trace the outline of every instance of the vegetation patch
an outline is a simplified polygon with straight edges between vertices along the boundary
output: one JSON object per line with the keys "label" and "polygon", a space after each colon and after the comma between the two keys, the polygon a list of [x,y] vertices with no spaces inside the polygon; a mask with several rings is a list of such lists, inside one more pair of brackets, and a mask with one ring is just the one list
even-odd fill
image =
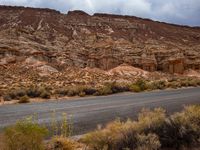
{"label": "vegetation patch", "polygon": [[36,123],[32,122],[32,120],[27,119],[17,122],[16,124],[5,129],[4,134],[4,141],[3,150],[43,150],[45,149],[44,141],[44,137],[46,136],[48,132],[46,128],[41,126]]}
{"label": "vegetation patch", "polygon": [[189,106],[185,107],[183,111],[179,113],[175,113],[174,115],[167,117],[164,109],[161,108],[157,108],[153,110],[143,109],[139,115],[137,121],[133,121],[129,120],[125,122],[118,120],[108,124],[104,129],[99,129],[93,132],[86,134],[80,141],[86,144],[90,149],[99,150],[101,149],[106,150],[119,150],[126,149],[130,150],[134,149],[139,150],[155,150],[165,148],[175,149],[179,149],[191,147],[195,145],[200,145],[200,105]]}
{"label": "vegetation patch", "polygon": [[128,83],[107,82],[100,86],[94,87],[87,85],[82,85],[64,86],[55,90],[51,90],[54,88],[48,88],[44,86],[38,86],[34,85],[27,88],[20,88],[12,89],[7,92],[5,92],[2,96],[4,100],[4,101],[19,100],[21,99],[21,97],[27,96],[31,98],[36,98],[49,99],[53,96],[57,96],[61,97],[66,96],[70,97],[77,96],[82,97],[94,95],[100,96],[103,95],[107,95],[124,92],[134,92],[138,93],[139,92],[157,90],[161,90],[169,88],[175,89],[183,87],[195,87],[200,86],[200,79],[198,78],[173,78],[169,80],[156,80],[152,81],[146,80],[141,78],[132,83],[126,84]]}
{"label": "vegetation patch", "polygon": [[[75,141],[70,138],[72,136],[73,124],[71,118],[67,116],[64,112],[61,117],[61,120],[57,121],[57,116],[55,112],[52,113],[52,118],[51,125],[47,128],[43,125],[39,125],[36,120],[31,119],[33,118],[37,118],[36,116],[32,117],[19,121],[14,125],[6,128],[1,138],[1,146],[2,150],[64,150],[75,150],[79,149],[92,150],[146,150],[172,149],[176,149],[191,148],[195,146],[200,146],[200,105],[192,105],[184,108],[183,112],[176,113],[168,117],[165,110],[161,108],[156,108],[152,110],[148,109],[143,109],[139,114],[137,120],[128,120],[124,122],[120,121],[119,119],[106,125],[105,128],[100,128],[83,136],[79,141]],[[48,135],[48,142],[44,142],[47,135]]]}
{"label": "vegetation patch", "polygon": [[29,103],[30,101],[29,102],[29,97],[26,95],[22,97],[20,97],[19,102],[20,103]]}

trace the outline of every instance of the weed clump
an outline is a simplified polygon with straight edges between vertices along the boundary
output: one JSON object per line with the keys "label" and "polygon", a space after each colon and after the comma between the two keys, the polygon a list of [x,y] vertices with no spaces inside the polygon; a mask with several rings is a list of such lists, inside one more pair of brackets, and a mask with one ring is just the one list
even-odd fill
{"label": "weed clump", "polygon": [[4,134],[4,149],[13,150],[44,150],[45,146],[43,142],[44,138],[47,134],[48,132],[46,128],[39,125],[35,123],[31,120],[30,119],[26,119],[16,123],[16,124],[5,129]]}
{"label": "weed clump", "polygon": [[147,87],[147,82],[146,81],[142,79],[138,79],[137,81],[129,86],[129,90],[133,92],[141,92],[147,90],[148,86]]}
{"label": "weed clump", "polygon": [[26,92],[29,97],[33,98],[37,98],[38,97],[47,99],[51,97],[50,96],[51,94],[47,88],[43,87],[31,86],[33,87],[28,88]]}
{"label": "weed clump", "polygon": [[20,97],[19,102],[20,103],[29,103],[30,101],[29,102],[29,97],[26,95],[22,97]]}
{"label": "weed clump", "polygon": [[130,88],[129,86],[130,91],[135,92],[141,92],[141,88],[137,85],[136,84],[132,84],[131,86],[130,84]]}
{"label": "weed clump", "polygon": [[75,142],[75,141],[68,138],[59,136],[60,137],[54,137],[52,140],[52,144],[53,150],[77,150],[78,147],[79,149],[79,143]]}

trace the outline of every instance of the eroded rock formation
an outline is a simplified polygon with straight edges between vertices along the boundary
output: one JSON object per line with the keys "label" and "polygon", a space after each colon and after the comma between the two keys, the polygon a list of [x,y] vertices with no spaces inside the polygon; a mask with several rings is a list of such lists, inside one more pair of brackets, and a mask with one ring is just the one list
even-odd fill
{"label": "eroded rock formation", "polygon": [[105,70],[111,69],[125,63],[131,66],[140,68],[151,72],[158,71],[181,74],[188,69],[200,70],[200,28],[174,25],[152,21],[147,19],[143,19],[135,17],[103,14],[95,14],[91,16],[81,11],[72,11],[67,14],[62,14],[58,11],[47,9],[41,9],[17,7],[0,6],[0,64],[5,66],[10,64],[23,63],[30,57],[43,62],[53,67],[57,70],[61,70],[68,67],[73,67],[84,68],[88,67],[93,68],[99,68]]}

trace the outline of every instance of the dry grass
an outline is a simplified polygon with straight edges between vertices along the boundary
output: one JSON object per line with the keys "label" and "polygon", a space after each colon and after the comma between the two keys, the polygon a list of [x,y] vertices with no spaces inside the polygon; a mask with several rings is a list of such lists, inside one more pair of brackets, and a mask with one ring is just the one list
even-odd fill
{"label": "dry grass", "polygon": [[3,149],[4,145],[4,136],[1,132],[0,135],[0,147],[2,147]]}
{"label": "dry grass", "polygon": [[6,128],[4,132],[3,141],[4,141],[3,150],[43,150],[45,149],[45,146],[43,142],[44,140],[45,135],[47,135],[47,131],[48,132],[46,128],[41,126],[36,123],[33,122],[32,119],[26,119],[16,123],[16,124]]}
{"label": "dry grass", "polygon": [[51,142],[51,148],[48,149],[57,150],[78,150],[76,149],[80,148],[80,143],[77,142],[68,138],[60,136],[56,137],[54,137]]}
{"label": "dry grass", "polygon": [[137,121],[133,121],[129,120],[125,122],[122,122],[118,120],[114,122],[108,124],[104,129],[95,131],[87,134],[80,141],[84,143],[90,148],[96,150],[101,150],[99,149],[108,150],[120,150],[124,149],[149,150],[156,150],[162,148],[177,149],[181,149],[189,147],[194,147],[194,145],[200,144],[200,105],[193,105],[191,106],[185,107],[183,111],[179,113],[175,113],[175,114],[169,117],[166,116],[165,110],[161,108],[157,108],[153,110],[143,109],[139,115]]}
{"label": "dry grass", "polygon": [[109,82],[99,85],[96,87],[89,85],[81,85],[65,86],[58,88],[57,89],[50,86],[49,87],[36,85],[32,85],[28,87],[14,88],[12,88],[3,94],[2,93],[2,98],[6,101],[18,100],[22,97],[26,95],[31,98],[36,98],[49,99],[52,97],[63,97],[67,96],[70,97],[77,96],[81,97],[93,95],[108,95],[116,93],[125,92],[139,92],[157,90],[161,90],[169,88],[178,89],[176,88],[187,87],[193,87],[200,86],[200,79],[198,78],[173,78],[166,80],[158,80],[150,81],[146,79],[141,78],[131,83],[125,83]]}

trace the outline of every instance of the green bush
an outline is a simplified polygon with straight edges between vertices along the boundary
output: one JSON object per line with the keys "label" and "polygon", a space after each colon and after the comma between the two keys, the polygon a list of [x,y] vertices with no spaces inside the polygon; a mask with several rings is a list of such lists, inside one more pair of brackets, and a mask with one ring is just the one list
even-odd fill
{"label": "green bush", "polygon": [[133,92],[141,92],[142,91],[140,87],[138,85],[134,84],[132,84],[131,86],[130,84],[129,90]]}
{"label": "green bush", "polygon": [[138,79],[137,81],[129,86],[129,90],[133,92],[140,92],[144,91],[148,89],[148,85],[146,81],[142,79]]}
{"label": "green bush", "polygon": [[38,125],[39,124],[33,123],[30,119],[25,119],[27,120],[20,121],[14,125],[9,127],[5,129],[4,134],[4,149],[7,150],[44,150],[44,146],[43,142],[44,138],[47,134],[47,129]]}
{"label": "green bush", "polygon": [[141,90],[141,91],[145,91],[147,88],[147,82],[146,81],[142,79],[138,79],[135,84],[139,86]]}
{"label": "green bush", "polygon": [[197,79],[191,79],[193,80],[189,80],[189,86],[194,86],[195,87],[199,85],[197,84],[199,84]]}
{"label": "green bush", "polygon": [[106,83],[102,86],[97,88],[93,87],[95,88],[91,87],[82,85],[80,85],[64,88],[59,89],[54,93],[64,96],[66,95],[71,96],[82,96],[80,97],[87,95],[107,95],[115,93],[126,92],[124,91],[129,91],[129,86],[126,84],[121,84],[114,82],[109,82],[107,83]]}
{"label": "green bush", "polygon": [[166,82],[164,81],[154,81],[147,84],[147,89],[150,90],[155,90],[159,89],[162,90],[166,88]]}
{"label": "green bush", "polygon": [[20,103],[29,103],[30,101],[29,102],[29,97],[26,95],[22,97],[20,97],[19,102]]}
{"label": "green bush", "polygon": [[191,84],[189,84],[189,79],[187,78],[185,79],[181,79],[180,81],[181,87],[187,87]]}
{"label": "green bush", "polygon": [[85,97],[86,95],[86,93],[84,92],[80,92],[79,95],[81,97]]}
{"label": "green bush", "polygon": [[95,95],[108,95],[113,93],[111,85],[107,84],[105,84],[105,85],[97,89],[97,93],[96,91]]}

